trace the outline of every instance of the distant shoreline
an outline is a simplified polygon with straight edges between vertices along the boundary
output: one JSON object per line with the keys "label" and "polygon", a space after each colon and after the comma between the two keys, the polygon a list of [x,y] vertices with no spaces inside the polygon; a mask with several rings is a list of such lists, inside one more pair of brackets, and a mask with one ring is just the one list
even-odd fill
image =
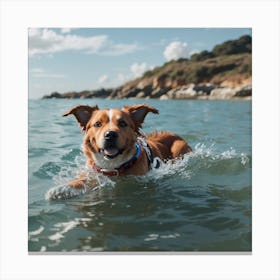
{"label": "distant shoreline", "polygon": [[252,100],[252,85],[250,84],[234,87],[223,87],[211,84],[212,83],[198,84],[196,85],[192,83],[191,84],[179,86],[174,88],[168,87],[151,87],[147,88],[132,87],[123,94],[123,89],[118,88],[114,89],[107,89],[91,90],[93,91],[86,90],[79,92],[72,92],[62,93],[54,92],[49,95],[42,96],[42,99],[94,99],[98,98],[103,99],[132,99],[147,100],[151,99],[168,100]]}

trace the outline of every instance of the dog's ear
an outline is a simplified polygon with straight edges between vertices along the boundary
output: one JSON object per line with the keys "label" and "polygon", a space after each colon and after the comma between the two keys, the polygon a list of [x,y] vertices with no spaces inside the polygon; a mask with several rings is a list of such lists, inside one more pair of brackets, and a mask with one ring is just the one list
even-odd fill
{"label": "dog's ear", "polygon": [[141,104],[139,105],[125,106],[122,108],[128,112],[131,118],[134,122],[136,127],[136,131],[138,132],[139,128],[141,128],[145,118],[148,113],[151,112],[155,114],[158,114],[159,112],[158,110],[151,106],[145,104]]}
{"label": "dog's ear", "polygon": [[67,116],[71,114],[73,114],[77,120],[81,127],[83,131],[86,130],[86,126],[88,122],[91,117],[93,112],[99,109],[97,105],[92,107],[83,105],[81,105],[76,107],[75,107],[64,113],[63,116]]}

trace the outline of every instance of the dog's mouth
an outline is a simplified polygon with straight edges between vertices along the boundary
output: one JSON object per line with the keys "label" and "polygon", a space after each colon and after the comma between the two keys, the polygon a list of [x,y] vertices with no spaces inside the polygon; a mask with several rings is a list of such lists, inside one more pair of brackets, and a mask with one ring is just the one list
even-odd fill
{"label": "dog's mouth", "polygon": [[102,153],[103,154],[105,159],[111,159],[115,158],[119,155],[123,153],[124,149],[119,149],[113,146],[109,146],[107,147],[106,147],[102,149],[100,149],[100,153]]}
{"label": "dog's mouth", "polygon": [[[115,146],[116,145],[109,144],[105,144],[104,148],[101,148],[97,149],[100,154],[106,159],[113,159],[120,155],[124,152],[125,148],[124,149],[120,149]],[[87,144],[93,153],[96,153],[96,149],[94,149],[92,143],[89,141],[87,141]]]}

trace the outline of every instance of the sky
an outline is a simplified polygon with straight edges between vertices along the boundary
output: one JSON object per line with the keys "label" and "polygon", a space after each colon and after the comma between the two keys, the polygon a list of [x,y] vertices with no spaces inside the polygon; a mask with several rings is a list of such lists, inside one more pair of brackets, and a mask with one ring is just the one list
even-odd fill
{"label": "sky", "polygon": [[40,98],[44,95],[54,92],[62,93],[71,91],[94,90],[94,89],[115,87],[140,76],[146,71],[151,69],[173,59],[188,58],[194,53],[206,50],[210,51],[216,45],[228,40],[237,39],[242,35],[251,35],[251,28],[29,28],[28,33],[28,59],[29,99]]}

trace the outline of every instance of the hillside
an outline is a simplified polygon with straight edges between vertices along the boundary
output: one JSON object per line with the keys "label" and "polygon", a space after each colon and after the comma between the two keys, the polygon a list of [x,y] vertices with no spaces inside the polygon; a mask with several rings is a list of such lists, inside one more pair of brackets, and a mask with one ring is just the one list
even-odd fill
{"label": "hillside", "polygon": [[197,99],[228,99],[236,97],[246,97],[251,96],[252,62],[252,40],[251,36],[245,35],[236,40],[227,41],[214,47],[212,51],[203,51],[193,55],[188,59],[184,58],[174,61],[170,61],[161,66],[146,72],[140,78],[130,81],[119,87],[112,89],[102,89],[89,91],[75,92],[70,92],[61,94],[56,92],[42,98],[147,98],[176,99],[180,98]]}

